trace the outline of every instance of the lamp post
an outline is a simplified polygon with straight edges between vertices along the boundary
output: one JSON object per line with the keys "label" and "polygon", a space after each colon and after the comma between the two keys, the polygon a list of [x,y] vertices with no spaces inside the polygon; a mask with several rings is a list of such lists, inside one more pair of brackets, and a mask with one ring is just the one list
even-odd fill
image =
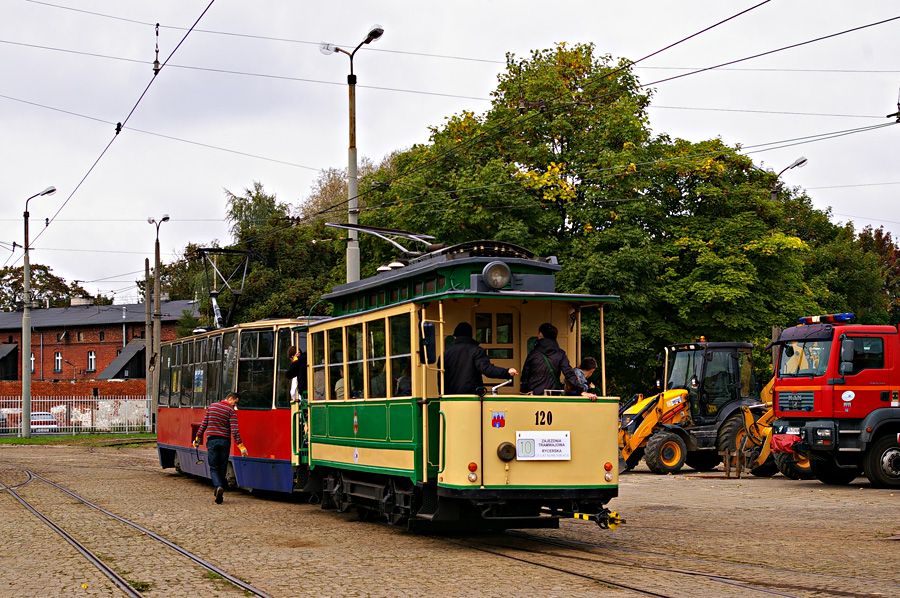
{"label": "lamp post", "polygon": [[[152,346],[151,361],[159,358],[161,334],[161,307],[160,303],[161,289],[159,229],[162,223],[170,220],[169,214],[164,214],[159,221],[152,217],[148,218],[148,223],[156,225],[154,280],[153,313],[153,331],[151,341]],[[151,429],[155,430],[157,414],[158,380],[159,367],[155,367],[153,372],[146,372],[147,383],[150,387],[150,399]],[[147,344],[145,340],[145,350],[147,350]]]}
{"label": "lamp post", "polygon": [[64,360],[66,364],[70,365],[73,369],[73,383],[77,382],[76,381],[76,366],[73,364],[68,360]]}
{"label": "lamp post", "polygon": [[[353,71],[353,59],[356,52],[364,45],[377,40],[382,36],[384,31],[382,27],[376,24],[371,27],[365,39],[351,52],[345,50],[333,44],[327,43],[320,44],[320,51],[327,56],[339,51],[350,57],[350,72],[348,76],[349,98],[349,139],[348,162],[348,223],[355,226],[358,222],[357,173],[356,124],[355,93],[356,77]],[[347,252],[347,283],[359,281],[360,271],[358,236],[357,230],[349,230]]]}
{"label": "lamp post", "polygon": [[808,161],[805,157],[801,156],[791,164],[780,171],[776,176],[776,180],[771,188],[770,193],[770,201],[777,201],[777,193],[776,189],[781,175],[788,170],[798,167],[804,167]]}
{"label": "lamp post", "polygon": [[20,435],[28,439],[31,435],[30,425],[31,421],[31,379],[32,375],[30,366],[31,350],[31,320],[30,307],[31,299],[30,276],[29,247],[29,219],[28,202],[36,197],[53,195],[56,191],[55,186],[50,186],[40,192],[26,199],[24,215],[24,240],[23,295],[22,344],[22,427]]}

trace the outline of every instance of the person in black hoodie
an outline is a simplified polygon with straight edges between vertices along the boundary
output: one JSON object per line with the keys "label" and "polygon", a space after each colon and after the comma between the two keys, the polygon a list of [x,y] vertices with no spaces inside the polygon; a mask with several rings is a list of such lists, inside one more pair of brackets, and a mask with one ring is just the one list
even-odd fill
{"label": "person in black hoodie", "polygon": [[477,389],[484,385],[482,376],[505,379],[511,378],[519,374],[515,368],[506,369],[493,365],[490,361],[484,348],[480,347],[472,336],[473,330],[471,324],[463,322],[456,326],[454,332],[455,340],[453,345],[444,352],[445,386],[444,394],[477,394]]}
{"label": "person in black hoodie", "polygon": [[[570,363],[566,354],[557,344],[558,329],[550,323],[544,323],[539,327],[538,340],[531,352],[527,356],[523,367],[520,390],[523,394],[532,393],[536,395],[542,395],[547,390],[564,390],[559,378],[561,373],[572,387],[580,387],[580,383]],[[587,392],[581,392],[582,396],[595,400],[597,395]]]}

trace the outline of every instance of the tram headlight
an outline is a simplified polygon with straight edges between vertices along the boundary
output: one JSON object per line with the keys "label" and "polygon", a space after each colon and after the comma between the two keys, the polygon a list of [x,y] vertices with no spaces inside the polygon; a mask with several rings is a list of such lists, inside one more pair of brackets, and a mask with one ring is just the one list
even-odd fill
{"label": "tram headlight", "polygon": [[477,474],[473,472],[468,475],[468,480],[471,482],[476,482],[478,478]]}
{"label": "tram headlight", "polygon": [[606,473],[604,477],[606,482],[612,482],[613,478],[613,474],[611,473]]}
{"label": "tram headlight", "polygon": [[487,264],[482,271],[482,276],[483,280],[487,286],[493,289],[498,290],[503,288],[509,284],[511,276],[511,272],[509,266],[500,261],[495,261]]}
{"label": "tram headlight", "polygon": [[503,442],[498,446],[497,453],[498,457],[504,462],[508,462],[512,460],[516,457],[516,450],[515,446],[510,442]]}

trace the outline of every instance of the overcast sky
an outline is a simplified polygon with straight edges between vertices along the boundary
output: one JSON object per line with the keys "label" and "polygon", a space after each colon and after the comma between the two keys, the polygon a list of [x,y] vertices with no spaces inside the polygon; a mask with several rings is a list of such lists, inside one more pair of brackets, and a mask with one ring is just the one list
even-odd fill
{"label": "overcast sky", "polygon": [[[153,2],[0,0],[0,207],[0,265],[21,265],[25,199],[52,184],[58,193],[30,200],[32,262],[46,264],[67,281],[79,280],[92,293],[114,294],[117,304],[136,300],[135,278],[142,276],[145,258],[152,258],[155,229],[146,218],[172,216],[160,229],[163,262],[188,243],[228,242],[224,189],[240,194],[258,180],[282,202],[296,204],[307,197],[320,168],[347,167],[347,56],[320,54],[322,40],[353,49],[374,23],[384,26],[384,37],[356,54],[359,154],[374,159],[428,140],[428,128],[463,110],[484,112],[508,51],[520,57],[558,43],[594,43],[598,52],[635,60],[760,3],[708,1],[462,1],[446,2],[396,1],[310,2],[259,0],[210,0],[157,0]],[[900,19],[655,86],[650,115],[652,131],[695,141],[716,137],[743,146],[755,163],[778,171],[805,155],[809,165],[783,173],[784,183],[805,188],[818,208],[832,207],[835,221],[883,227],[900,237],[900,174],[896,167],[900,125],[765,151],[766,144],[891,123],[885,115],[896,112],[900,87]],[[900,16],[900,2],[773,0],[637,65],[636,73],[645,84]],[[160,63],[182,43],[151,85],[158,22]],[[120,135],[114,135],[117,122],[127,122]]]}

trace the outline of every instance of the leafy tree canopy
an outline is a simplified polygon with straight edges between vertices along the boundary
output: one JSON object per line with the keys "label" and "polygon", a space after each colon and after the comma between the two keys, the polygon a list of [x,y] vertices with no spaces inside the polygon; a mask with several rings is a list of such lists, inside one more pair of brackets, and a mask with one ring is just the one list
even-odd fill
{"label": "leafy tree canopy", "polygon": [[[67,284],[65,279],[55,275],[50,267],[39,264],[31,264],[30,269],[30,282],[32,301],[47,305],[52,308],[69,306],[70,297],[90,297],[89,292],[74,282]],[[16,309],[21,309],[22,303],[24,271],[24,267],[5,267],[0,270],[0,308],[9,311]],[[107,305],[113,303],[110,298],[99,295],[94,300],[94,305]]]}

